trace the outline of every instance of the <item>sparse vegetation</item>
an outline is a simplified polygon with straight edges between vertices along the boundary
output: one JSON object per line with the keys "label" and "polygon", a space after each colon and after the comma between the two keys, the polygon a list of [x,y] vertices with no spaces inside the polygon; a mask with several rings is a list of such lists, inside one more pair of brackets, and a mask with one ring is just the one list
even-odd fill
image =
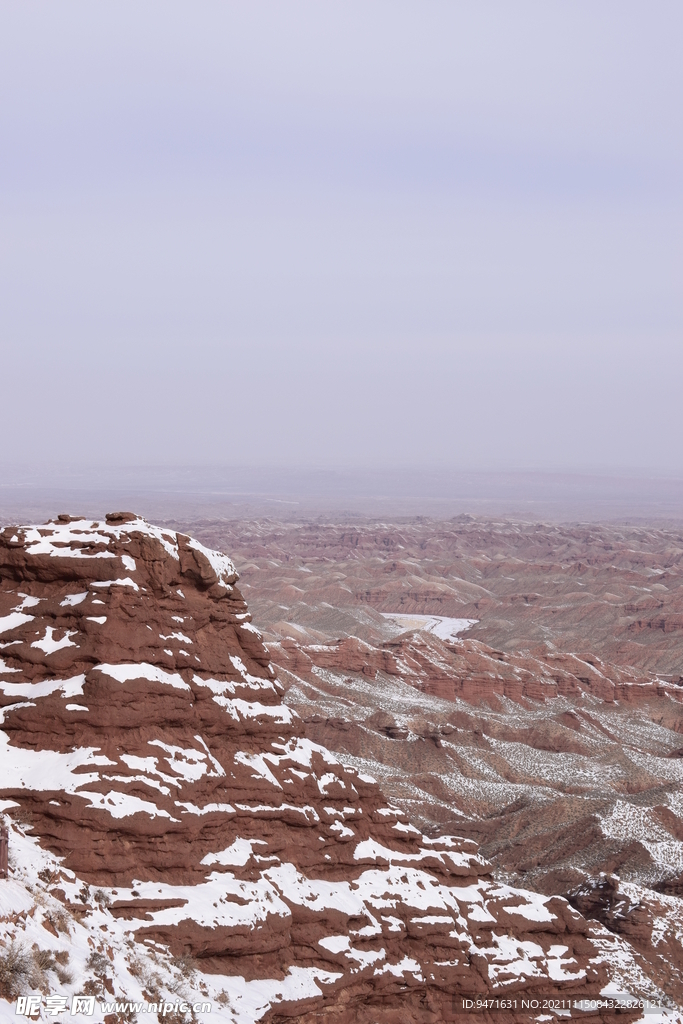
{"label": "sparse vegetation", "polygon": [[58,933],[70,934],[69,920],[67,913],[63,910],[59,909],[57,910],[51,909],[46,912],[46,916],[48,920],[53,926]]}
{"label": "sparse vegetation", "polygon": [[30,951],[22,945],[13,941],[10,946],[0,950],[0,997],[10,1000],[14,999],[24,989],[30,988],[48,991],[47,972],[54,971],[62,983],[69,983],[72,979],[71,973],[63,969],[68,959],[68,953],[64,951],[56,954],[50,950],[41,949],[36,943]]}
{"label": "sparse vegetation", "polygon": [[162,998],[162,988],[164,982],[159,974],[150,974],[145,977],[143,995],[148,1002],[159,1002]]}
{"label": "sparse vegetation", "polygon": [[164,1016],[164,1021],[170,1022],[170,1024],[190,1024],[190,1022],[195,1022],[197,1019],[195,1014],[191,1007],[188,1011],[184,1013],[180,1010],[169,1013]]}
{"label": "sparse vegetation", "polygon": [[37,970],[42,973],[56,968],[55,958],[53,952],[49,950],[41,950],[36,944],[33,948],[32,953],[33,962]]}
{"label": "sparse vegetation", "polygon": [[20,993],[21,989],[29,984],[35,970],[33,959],[27,950],[22,946],[12,942],[10,946],[0,951],[0,997],[11,1001]]}
{"label": "sparse vegetation", "polygon": [[185,954],[173,959],[174,966],[178,968],[183,977],[187,979],[191,977],[196,971],[198,969],[196,960],[189,954]]}
{"label": "sparse vegetation", "polygon": [[138,979],[142,978],[143,974],[143,966],[140,960],[134,957],[129,960],[129,969],[132,976]]}
{"label": "sparse vegetation", "polygon": [[113,1015],[116,1024],[134,1024],[137,1020],[137,1016],[134,1010],[128,1008],[125,1012],[120,1011]]}
{"label": "sparse vegetation", "polygon": [[99,952],[93,952],[88,959],[86,966],[99,976],[105,975],[109,965],[109,961],[106,956]]}

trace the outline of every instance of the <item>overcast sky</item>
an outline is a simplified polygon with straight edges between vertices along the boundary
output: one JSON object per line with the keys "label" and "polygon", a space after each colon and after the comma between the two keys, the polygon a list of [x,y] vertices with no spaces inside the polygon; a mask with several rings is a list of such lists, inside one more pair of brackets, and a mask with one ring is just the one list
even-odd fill
{"label": "overcast sky", "polygon": [[427,466],[454,469],[641,469],[683,475],[682,196],[683,5],[674,2],[330,3],[18,2],[0,4],[0,463],[246,464],[309,467]]}

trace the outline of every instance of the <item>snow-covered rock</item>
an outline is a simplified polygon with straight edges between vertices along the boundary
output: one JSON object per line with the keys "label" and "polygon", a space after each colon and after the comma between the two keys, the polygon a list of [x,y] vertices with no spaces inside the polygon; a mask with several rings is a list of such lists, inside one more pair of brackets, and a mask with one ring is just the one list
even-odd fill
{"label": "snow-covered rock", "polygon": [[96,997],[92,1020],[123,1020],[126,1000],[160,1016],[241,1022],[327,1011],[331,1021],[438,1021],[455,1014],[463,997],[505,996],[585,998],[640,977],[628,943],[604,937],[604,928],[586,921],[563,900],[498,884],[470,839],[425,836],[387,803],[378,786],[309,739],[301,719],[282,702],[283,690],[236,584],[238,575],[229,559],[180,534],[151,526],[132,514],[118,513],[98,523],[66,517],[45,525],[0,531],[0,801],[9,830],[10,878],[0,882],[0,957],[5,966],[0,1014],[14,1019],[15,997],[42,992],[41,1015],[48,1019],[51,1000]]}

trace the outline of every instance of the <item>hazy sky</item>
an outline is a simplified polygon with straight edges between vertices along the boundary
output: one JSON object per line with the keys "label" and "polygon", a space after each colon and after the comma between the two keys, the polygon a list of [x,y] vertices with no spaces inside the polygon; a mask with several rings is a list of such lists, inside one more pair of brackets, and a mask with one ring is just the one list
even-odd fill
{"label": "hazy sky", "polygon": [[444,466],[448,468],[640,468],[683,474],[683,313],[681,295],[683,204],[683,6],[676,2],[400,3],[114,2],[41,4],[0,2],[0,461],[348,466]]}

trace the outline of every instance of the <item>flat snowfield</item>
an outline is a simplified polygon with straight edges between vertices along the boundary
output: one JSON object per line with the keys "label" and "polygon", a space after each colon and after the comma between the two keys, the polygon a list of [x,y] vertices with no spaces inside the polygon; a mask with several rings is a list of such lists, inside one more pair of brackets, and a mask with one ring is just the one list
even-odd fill
{"label": "flat snowfield", "polygon": [[461,633],[468,629],[478,621],[474,619],[456,618],[419,614],[410,615],[391,613],[382,613],[383,617],[393,622],[404,631],[415,630],[424,630],[433,634],[445,641],[453,640]]}

